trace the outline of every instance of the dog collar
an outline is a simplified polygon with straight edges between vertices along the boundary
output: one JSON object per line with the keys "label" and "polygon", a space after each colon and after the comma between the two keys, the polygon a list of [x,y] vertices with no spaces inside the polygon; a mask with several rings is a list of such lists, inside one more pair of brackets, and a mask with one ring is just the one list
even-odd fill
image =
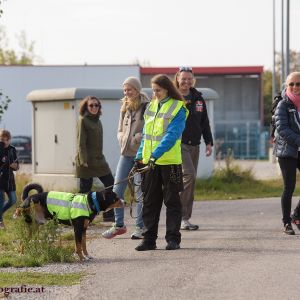
{"label": "dog collar", "polygon": [[101,210],[99,206],[99,204],[97,200],[96,193],[97,192],[92,192],[91,196],[93,201],[93,203],[96,209],[98,215]]}

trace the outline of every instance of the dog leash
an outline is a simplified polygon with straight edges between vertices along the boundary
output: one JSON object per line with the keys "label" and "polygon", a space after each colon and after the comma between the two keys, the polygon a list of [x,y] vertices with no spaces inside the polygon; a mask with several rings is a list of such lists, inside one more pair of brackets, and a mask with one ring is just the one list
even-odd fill
{"label": "dog leash", "polygon": [[99,191],[97,192],[102,192],[102,194],[105,190],[113,188],[114,186],[128,181],[128,185],[130,197],[130,216],[133,218],[138,218],[139,214],[138,216],[133,216],[133,212],[132,214],[133,208],[133,203],[136,202],[140,201],[140,199],[139,199],[136,201],[134,197],[135,193],[134,192],[134,185],[135,187],[134,181],[134,177],[136,173],[140,173],[141,174],[146,172],[149,170],[149,166],[147,164],[145,167],[139,168],[132,168],[130,172],[129,171],[129,176],[117,182],[112,185],[106,187]]}
{"label": "dog leash", "polygon": [[[134,177],[136,174],[137,173],[142,174],[143,172],[138,171],[141,169],[132,169],[129,174],[128,186],[129,190],[130,200],[130,216],[135,219],[139,217],[142,212],[138,212],[140,213],[136,216],[133,216],[133,203],[142,201],[142,199],[139,199],[143,197],[142,193],[139,197],[140,198],[135,199],[135,186],[137,186],[134,181]],[[148,168],[150,167],[146,166],[147,169],[144,172],[148,170],[150,169]]]}
{"label": "dog leash", "polygon": [[[112,185],[108,186],[104,188],[97,192],[104,192],[105,190],[113,188],[114,186],[122,183],[125,182],[134,177],[134,173],[133,175],[130,175],[127,177],[117,182]],[[148,171],[149,167],[147,164],[145,167],[137,169],[135,169],[135,172],[139,172],[141,174],[147,171]],[[129,175],[130,174],[132,174],[131,173],[134,168],[130,171]]]}

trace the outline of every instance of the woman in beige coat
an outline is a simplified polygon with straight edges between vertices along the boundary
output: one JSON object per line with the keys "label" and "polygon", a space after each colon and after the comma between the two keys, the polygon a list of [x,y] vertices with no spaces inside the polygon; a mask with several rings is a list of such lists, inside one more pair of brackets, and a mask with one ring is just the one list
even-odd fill
{"label": "woman in beige coat", "polygon": [[[127,177],[134,164],[134,159],[141,142],[144,122],[143,114],[149,101],[148,96],[141,91],[142,87],[138,78],[130,77],[123,82],[123,89],[125,97],[122,100],[122,105],[120,113],[118,132],[118,139],[121,151],[121,155],[118,164],[116,172],[115,181],[118,182]],[[138,239],[142,238],[143,226],[144,228],[142,217],[142,193],[140,187],[140,176],[135,178],[136,182],[136,196],[138,200],[137,209],[136,228],[134,232],[131,236],[132,239]],[[102,236],[109,239],[122,234],[126,233],[127,230],[124,224],[124,208],[115,209],[115,224],[108,230],[103,233]],[[114,192],[122,199],[124,199],[124,193],[127,186],[127,182],[123,182],[114,186]]]}
{"label": "woman in beige coat", "polygon": [[[103,154],[103,131],[101,122],[99,118],[101,114],[101,104],[99,99],[93,96],[86,96],[80,104],[79,113],[80,114],[77,126],[77,145],[76,166],[76,177],[80,179],[80,193],[86,193],[91,190],[94,177],[98,177],[105,187],[112,186],[114,183],[114,179]],[[114,214],[112,210],[103,214],[103,221],[114,221]]]}

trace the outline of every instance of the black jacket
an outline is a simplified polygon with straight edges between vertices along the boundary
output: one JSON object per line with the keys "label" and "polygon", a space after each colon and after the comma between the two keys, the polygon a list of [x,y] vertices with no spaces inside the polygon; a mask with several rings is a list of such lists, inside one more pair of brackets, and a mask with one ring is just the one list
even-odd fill
{"label": "black jacket", "polygon": [[0,143],[0,190],[4,190],[5,192],[14,191],[16,190],[14,175],[13,170],[10,166],[13,162],[17,162],[18,163],[16,150],[14,146],[10,145],[6,148],[5,149],[3,143]]}
{"label": "black jacket", "polygon": [[182,135],[182,143],[190,145],[199,145],[201,140],[202,134],[206,145],[210,143],[213,147],[213,140],[210,126],[207,111],[206,104],[202,96],[201,92],[197,91],[195,88],[191,88],[190,91],[192,96],[192,100],[186,104],[187,109],[189,110],[189,114],[186,123],[185,128]]}
{"label": "black jacket", "polygon": [[275,133],[274,154],[278,157],[289,157],[298,158],[298,149],[300,146],[300,121],[297,109],[290,99],[283,93],[283,99],[279,102],[275,111],[275,123],[276,129]]}

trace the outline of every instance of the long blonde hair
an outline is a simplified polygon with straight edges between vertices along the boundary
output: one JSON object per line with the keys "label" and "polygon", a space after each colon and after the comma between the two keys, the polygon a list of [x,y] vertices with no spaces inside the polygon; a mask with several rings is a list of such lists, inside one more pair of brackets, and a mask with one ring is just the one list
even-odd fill
{"label": "long blonde hair", "polygon": [[121,112],[124,113],[128,110],[133,111],[138,111],[140,107],[143,102],[149,102],[149,98],[147,94],[142,91],[137,95],[137,97],[133,99],[130,99],[126,97],[126,96],[120,100],[123,102],[121,108]]}
{"label": "long blonde hair", "polygon": [[132,99],[130,99],[127,97],[126,96],[122,99],[120,100],[123,102],[121,108],[121,112],[126,112],[127,110],[136,111],[140,108],[141,104],[141,94],[138,94],[136,98]]}

